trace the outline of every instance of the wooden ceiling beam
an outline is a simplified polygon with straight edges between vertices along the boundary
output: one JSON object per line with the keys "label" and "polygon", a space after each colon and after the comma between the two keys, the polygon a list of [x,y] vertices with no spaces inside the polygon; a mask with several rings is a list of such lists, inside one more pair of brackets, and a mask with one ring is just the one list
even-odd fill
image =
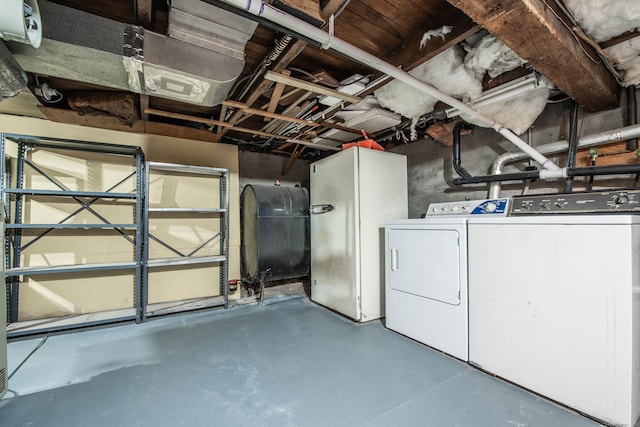
{"label": "wooden ceiling beam", "polygon": [[280,175],[284,176],[293,164],[293,163],[303,152],[306,148],[304,145],[296,145],[291,155],[286,164],[283,168]]}
{"label": "wooden ceiling beam", "polygon": [[233,130],[242,133],[267,137],[283,140],[288,138],[280,135],[270,133],[252,129],[237,127],[233,124],[219,121],[220,120],[209,119],[200,117],[165,111],[153,109],[146,109],[144,113],[151,115],[155,115],[157,116],[171,118],[205,124],[212,126],[219,126],[232,129]]}
{"label": "wooden ceiling beam", "polygon": [[320,0],[320,14],[324,21],[328,22],[331,15],[334,15],[340,11],[343,7],[345,3],[345,0]]}
{"label": "wooden ceiling beam", "polygon": [[303,80],[270,71],[265,74],[265,79],[278,83],[282,83],[318,94],[337,98],[350,103],[356,103],[360,101],[360,98],[355,96],[316,84]]}
{"label": "wooden ceiling beam", "polygon": [[137,24],[147,29],[151,28],[152,16],[153,8],[152,4],[152,0],[137,0],[136,3],[137,11],[136,9]]}
{"label": "wooden ceiling beam", "polygon": [[[304,49],[309,44],[305,41],[299,40],[293,40],[285,53],[277,59],[271,69],[274,72],[279,73],[289,66],[289,65]],[[271,84],[271,82],[263,79],[258,86],[252,91],[244,102],[251,106],[255,103]]]}
{"label": "wooden ceiling beam", "polygon": [[[280,83],[276,83],[275,87],[271,96],[267,110],[267,111],[271,113],[275,113],[279,104],[281,98],[283,94],[286,84],[282,82],[278,82]],[[283,75],[290,76],[291,72],[288,70],[283,70],[282,73]],[[269,121],[269,117],[264,117],[264,121]]]}
{"label": "wooden ceiling beam", "polygon": [[549,79],[570,97],[590,111],[598,111],[613,108],[618,105],[617,91],[618,87],[615,79],[592,48],[577,38],[571,30],[567,20],[562,20],[562,11],[551,9],[547,1],[541,0],[446,0],[459,9],[500,39],[516,53]]}
{"label": "wooden ceiling beam", "polygon": [[[286,52],[281,55],[275,62],[272,68],[273,71],[278,72],[282,72],[304,49],[307,45],[307,42],[300,40],[293,40]],[[252,106],[267,89],[271,84],[269,80],[262,79],[258,85],[251,91],[244,102],[247,106]],[[243,117],[243,113],[240,109],[232,115],[229,120],[230,123],[236,123]],[[221,137],[226,133],[228,129],[223,129],[218,133]]]}
{"label": "wooden ceiling beam", "polygon": [[312,128],[322,126],[326,128],[332,128],[360,135],[362,131],[322,120],[318,122],[314,122],[291,116],[276,113],[272,113],[258,109],[251,108],[244,104],[236,101],[226,100],[222,102],[223,107],[233,107],[242,110],[245,114],[255,115],[277,120],[304,125]]}
{"label": "wooden ceiling beam", "polygon": [[116,117],[104,115],[81,115],[74,111],[51,107],[37,106],[50,121],[94,128],[114,130],[123,132],[132,133],[150,134],[215,143],[219,141],[219,137],[205,130],[163,123],[140,120],[131,125],[124,124]]}
{"label": "wooden ceiling beam", "polygon": [[[296,118],[298,117],[289,116],[253,108],[248,107],[248,105],[235,101],[230,100],[222,101],[222,105],[239,109],[248,114],[255,115],[271,119],[275,119],[304,125],[313,127],[314,123],[307,120]],[[315,126],[319,126],[316,123]]]}

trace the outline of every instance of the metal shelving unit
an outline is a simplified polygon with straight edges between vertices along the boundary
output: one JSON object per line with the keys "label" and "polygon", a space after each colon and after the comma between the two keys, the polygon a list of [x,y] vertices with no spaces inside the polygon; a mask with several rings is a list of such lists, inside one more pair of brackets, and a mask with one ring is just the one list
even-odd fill
{"label": "metal shelving unit", "polygon": [[[10,337],[134,320],[139,324],[147,318],[150,269],[172,269],[176,271],[190,265],[219,266],[218,296],[210,297],[196,308],[206,308],[220,306],[228,307],[229,213],[229,169],[150,162],[145,162],[141,148],[135,147],[0,133],[0,149],[5,161],[0,163],[0,188],[4,211],[6,297],[8,302],[8,323],[17,323],[21,276],[72,274],[108,271],[134,271],[134,307],[107,312],[83,314],[78,316],[79,322],[64,323],[64,317],[24,322],[34,325],[8,332]],[[81,238],[90,237],[92,233],[113,230],[132,244],[132,260],[123,262],[90,262],[78,264],[35,266],[21,265],[21,255],[28,248],[56,230],[69,230],[81,234]],[[32,161],[27,154],[35,149],[65,150],[131,157],[133,171],[104,191],[83,191],[71,190]],[[210,203],[217,207],[149,207],[149,180],[151,170],[186,176],[201,175],[217,180],[219,199]],[[188,251],[179,250],[149,232],[149,218],[207,218],[218,219],[219,227],[214,235]],[[41,200],[74,200],[80,205],[57,223],[24,222],[23,210],[29,198]],[[132,222],[111,222],[96,209],[103,201],[114,202],[127,201],[121,205],[134,208]],[[49,187],[53,185],[56,189],[25,188],[25,172],[28,168]],[[168,258],[149,258],[150,240],[176,255]],[[18,145],[14,171],[5,155],[7,139]],[[135,180],[135,189],[130,192],[115,191],[123,184],[132,185],[129,180]],[[89,222],[77,223],[71,222],[80,214],[89,212]],[[217,240],[218,253],[203,254]],[[24,244],[22,233],[29,229],[30,240]]]}
{"label": "metal shelving unit", "polygon": [[[141,305],[143,268],[141,261],[143,252],[143,195],[144,158],[140,147],[135,147],[8,134],[0,134],[1,152],[5,157],[6,139],[10,139],[18,145],[17,163],[14,188],[9,188],[11,181],[10,172],[4,162],[0,163],[0,171],[2,190],[4,195],[6,220],[3,225],[6,238],[5,275],[7,279],[7,296],[9,304],[9,322],[18,322],[18,308],[20,285],[20,276],[67,273],[91,272],[109,270],[135,270],[134,297],[135,315],[94,322],[90,325],[133,319],[140,323],[143,319]],[[114,230],[133,245],[133,254],[131,262],[90,263],[69,265],[27,266],[21,265],[21,253],[28,247],[43,238],[52,231],[61,229],[90,230]],[[35,148],[42,149],[67,150],[129,156],[135,166],[135,171],[105,191],[73,191],[47,173],[27,158],[27,151]],[[79,203],[81,207],[57,223],[23,223],[23,210],[26,197],[55,198],[69,198]],[[134,206],[134,223],[112,223],[90,206],[101,200],[116,200],[118,199],[133,200]],[[29,167],[39,176],[55,186],[56,190],[35,189],[25,188],[25,167]],[[83,211],[88,211],[98,220],[94,223],[66,223]],[[112,191],[131,178],[136,180],[135,191],[126,193]],[[22,231],[27,229],[40,230],[39,234],[27,244],[22,245]],[[60,328],[53,327],[37,329],[37,332],[46,332]],[[78,324],[74,327],[88,326],[90,324]],[[15,208],[11,217],[11,204]],[[15,336],[20,333],[9,334]]]}
{"label": "metal shelving unit", "polygon": [[[145,285],[143,289],[143,319],[147,318],[147,313],[149,285],[149,269],[160,267],[174,267],[201,264],[218,264],[220,273],[218,286],[221,298],[205,307],[223,306],[228,308],[229,214],[229,170],[220,168],[204,167],[154,162],[147,162],[145,169],[145,208],[144,227],[145,231],[143,281]],[[161,171],[181,175],[204,175],[218,180],[219,190],[219,199],[217,208],[194,207],[190,208],[176,207],[149,207],[150,181],[150,175],[152,171]],[[149,220],[155,216],[167,217],[174,215],[219,218],[219,232],[188,253],[183,252],[149,232]],[[163,258],[149,258],[149,243],[150,239],[176,255],[175,257]],[[219,240],[219,253],[215,255],[202,256],[197,254],[214,240]]]}

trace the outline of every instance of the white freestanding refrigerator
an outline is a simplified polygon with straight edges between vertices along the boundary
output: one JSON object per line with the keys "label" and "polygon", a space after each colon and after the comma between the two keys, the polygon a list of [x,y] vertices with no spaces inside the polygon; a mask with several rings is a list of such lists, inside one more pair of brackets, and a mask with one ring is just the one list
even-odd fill
{"label": "white freestanding refrigerator", "polygon": [[366,148],[352,147],[311,164],[310,176],[311,278],[311,299],[315,302],[360,322],[370,321],[384,316],[384,224],[386,220],[408,218],[407,162],[405,156]]}

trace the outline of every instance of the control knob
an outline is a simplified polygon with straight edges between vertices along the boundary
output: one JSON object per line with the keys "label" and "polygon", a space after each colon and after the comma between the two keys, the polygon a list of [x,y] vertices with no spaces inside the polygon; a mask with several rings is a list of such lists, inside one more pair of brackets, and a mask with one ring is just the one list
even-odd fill
{"label": "control knob", "polygon": [[484,210],[487,212],[492,213],[496,211],[497,207],[497,205],[496,204],[492,202],[488,202],[486,205]]}

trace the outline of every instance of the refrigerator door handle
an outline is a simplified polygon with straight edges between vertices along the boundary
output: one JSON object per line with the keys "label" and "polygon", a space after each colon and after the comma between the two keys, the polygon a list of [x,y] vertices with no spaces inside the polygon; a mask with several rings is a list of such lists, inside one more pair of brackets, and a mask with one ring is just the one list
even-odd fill
{"label": "refrigerator door handle", "polygon": [[310,210],[310,214],[314,215],[319,214],[327,213],[332,211],[335,210],[335,206],[330,204],[319,204],[317,205],[312,205]]}
{"label": "refrigerator door handle", "polygon": [[397,271],[398,269],[398,249],[396,248],[392,248],[391,251],[391,271]]}

